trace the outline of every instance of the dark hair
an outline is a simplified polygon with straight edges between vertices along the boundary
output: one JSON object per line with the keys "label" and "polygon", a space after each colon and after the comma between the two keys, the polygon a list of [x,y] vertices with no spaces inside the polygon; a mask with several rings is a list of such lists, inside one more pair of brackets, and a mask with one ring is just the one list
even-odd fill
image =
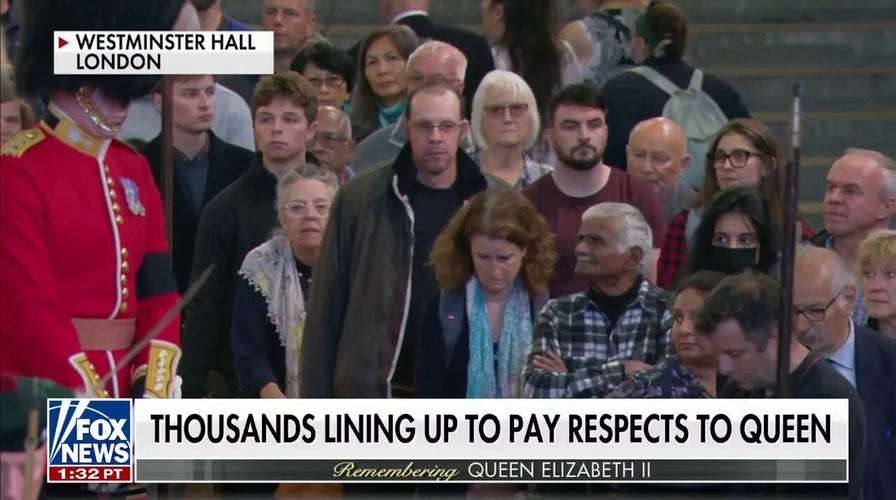
{"label": "dark hair", "polygon": [[764,274],[746,273],[725,277],[706,298],[697,313],[695,321],[695,328],[698,334],[710,336],[720,323],[732,319],[738,322],[746,338],[754,344],[760,352],[765,350],[772,332],[776,327],[781,312],[780,301],[780,286],[777,280]]}
{"label": "dark hair", "polygon": [[308,46],[297,54],[290,65],[290,69],[299,73],[303,72],[308,63],[312,63],[317,66],[325,70],[339,75],[344,79],[348,93],[351,93],[353,89],[355,76],[355,70],[354,63],[349,55],[344,51],[334,46],[328,42],[322,41],[313,43]]}
{"label": "dark hair", "polygon": [[492,5],[503,5],[505,30],[497,44],[506,49],[510,60],[510,70],[519,75],[529,84],[540,108],[539,112],[544,116],[545,106],[554,92],[562,86],[562,70],[564,49],[557,32],[558,20],[558,8],[556,0],[490,0]]}
{"label": "dark hair", "polygon": [[254,89],[251,106],[253,121],[258,107],[268,105],[277,97],[285,97],[301,108],[308,124],[315,121],[317,113],[317,91],[305,78],[295,71],[285,71],[271,75],[265,75],[260,78]]}
{"label": "dark hair", "polygon": [[693,244],[688,250],[688,258],[679,276],[687,276],[703,269],[708,261],[708,256],[715,230],[716,223],[721,216],[730,213],[740,213],[749,219],[757,236],[759,259],[757,267],[760,272],[768,272],[777,261],[780,242],[778,232],[771,216],[768,203],[753,190],[746,188],[734,188],[719,193],[706,208],[694,235]]}
{"label": "dark hair", "polygon": [[705,295],[711,292],[726,276],[722,272],[707,270],[702,270],[685,277],[678,282],[673,294],[673,299],[686,290],[692,289]]}
{"label": "dark hair", "polygon": [[432,84],[427,84],[411,92],[408,97],[405,112],[405,116],[408,121],[412,115],[412,104],[416,95],[423,93],[434,95],[442,95],[446,93],[454,94],[459,99],[459,110],[461,119],[464,119],[465,115],[465,98],[452,87],[443,83],[430,83]]}
{"label": "dark hair", "polygon": [[567,86],[552,96],[548,103],[546,120],[549,126],[553,126],[556,111],[560,105],[578,105],[600,109],[606,113],[606,106],[604,98],[599,91],[593,86],[582,83],[578,83]]}
{"label": "dark hair", "polygon": [[688,33],[687,17],[680,7],[670,2],[659,0],[654,0],[643,15],[644,23],[655,39],[655,43],[638,28],[638,33],[652,48],[662,47],[660,55],[654,52],[653,56],[674,59],[682,59],[686,48]]}
{"label": "dark hair", "polygon": [[761,121],[750,118],[739,118],[730,121],[718,132],[707,150],[707,155],[703,183],[697,198],[697,206],[707,206],[721,189],[718,183],[717,173],[712,158],[722,138],[733,133],[746,138],[759,154],[764,172],[760,172],[760,181],[756,189],[768,201],[773,219],[779,230],[783,227],[784,212],[783,201],[784,171],[778,146],[773,133],[769,127]]}
{"label": "dark hair", "polygon": [[363,41],[357,54],[357,67],[356,71],[357,85],[352,95],[350,113],[353,129],[353,136],[358,142],[380,127],[378,106],[379,98],[374,92],[366,76],[365,70],[367,53],[374,42],[385,37],[389,39],[406,62],[412,53],[420,46],[420,42],[414,31],[408,27],[400,24],[386,27],[370,33]]}

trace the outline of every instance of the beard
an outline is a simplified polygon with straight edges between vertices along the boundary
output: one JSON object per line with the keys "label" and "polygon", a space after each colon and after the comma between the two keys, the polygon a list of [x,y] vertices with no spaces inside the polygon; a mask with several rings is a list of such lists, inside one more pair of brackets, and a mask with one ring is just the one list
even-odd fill
{"label": "beard", "polygon": [[[568,153],[555,147],[556,156],[560,161],[574,170],[583,171],[591,170],[599,164],[602,159],[602,153],[594,146],[590,144],[582,144],[572,148]],[[580,152],[588,152],[589,150],[592,154],[586,156],[576,155]]]}

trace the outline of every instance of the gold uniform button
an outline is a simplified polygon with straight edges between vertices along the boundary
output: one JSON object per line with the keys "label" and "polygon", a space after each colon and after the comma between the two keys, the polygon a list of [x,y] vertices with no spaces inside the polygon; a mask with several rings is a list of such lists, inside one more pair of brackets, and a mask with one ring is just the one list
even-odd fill
{"label": "gold uniform button", "polygon": [[128,251],[126,248],[122,248],[120,253],[121,253],[122,260],[123,259],[127,259],[128,257]]}
{"label": "gold uniform button", "polygon": [[123,224],[123,218],[121,215],[117,215],[116,214],[115,219],[116,224],[120,225]]}
{"label": "gold uniform button", "polygon": [[121,274],[120,279],[122,285],[126,285],[127,283],[127,277],[125,274]]}
{"label": "gold uniform button", "polygon": [[117,202],[113,202],[111,206],[113,211],[113,212],[117,213],[120,212],[120,207],[118,203]]}
{"label": "gold uniform button", "polygon": [[122,298],[126,298],[125,299],[129,296],[129,289],[127,288],[123,288],[122,291]]}
{"label": "gold uniform button", "polygon": [[110,189],[109,191],[109,195],[111,199],[116,199],[117,195],[116,191],[114,189]]}
{"label": "gold uniform button", "polygon": [[127,311],[128,307],[128,306],[127,302],[122,302],[119,308],[119,313],[124,313]]}
{"label": "gold uniform button", "polygon": [[129,265],[127,261],[123,261],[121,266],[121,270],[123,273],[127,273],[129,269]]}
{"label": "gold uniform button", "polygon": [[114,182],[111,178],[107,178],[106,180],[107,186],[111,187],[110,188],[114,186]]}

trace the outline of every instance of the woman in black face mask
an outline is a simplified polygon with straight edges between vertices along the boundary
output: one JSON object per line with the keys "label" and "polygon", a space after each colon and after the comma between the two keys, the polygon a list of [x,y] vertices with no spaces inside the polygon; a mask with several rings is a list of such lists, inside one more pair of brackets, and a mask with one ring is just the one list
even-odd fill
{"label": "woman in black face mask", "polygon": [[752,189],[744,188],[736,188],[718,193],[709,204],[695,234],[694,242],[680,276],[688,276],[700,270],[710,270],[730,274],[736,274],[748,269],[769,274],[778,262],[779,240],[767,201]]}

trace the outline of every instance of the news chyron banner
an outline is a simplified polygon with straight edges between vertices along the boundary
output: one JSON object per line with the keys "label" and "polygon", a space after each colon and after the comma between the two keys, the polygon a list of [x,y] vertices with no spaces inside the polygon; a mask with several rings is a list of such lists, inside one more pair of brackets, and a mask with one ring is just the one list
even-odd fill
{"label": "news chyron banner", "polygon": [[273,31],[233,32],[229,31],[207,32],[166,31],[150,32],[126,31],[114,32],[92,31],[55,31],[54,35],[56,40],[54,54],[54,73],[61,75],[90,74],[123,75],[273,74],[274,70]]}
{"label": "news chyron banner", "polygon": [[48,477],[49,482],[272,482],[527,482],[794,483],[846,483],[848,478],[848,400],[706,400],[583,400],[323,400],[207,400],[137,400],[49,400]]}

